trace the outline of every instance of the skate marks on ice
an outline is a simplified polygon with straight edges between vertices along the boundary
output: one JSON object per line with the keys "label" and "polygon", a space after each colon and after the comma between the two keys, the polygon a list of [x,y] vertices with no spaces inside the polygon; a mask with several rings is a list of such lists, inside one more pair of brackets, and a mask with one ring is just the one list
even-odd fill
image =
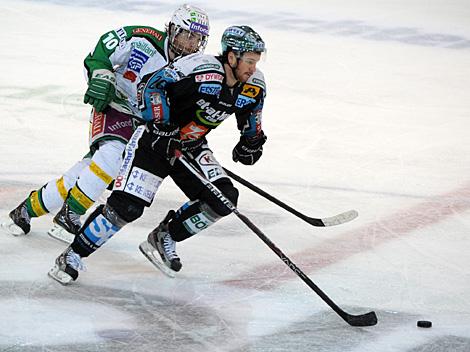
{"label": "skate marks on ice", "polygon": [[438,337],[406,352],[428,352],[432,351],[441,352],[466,352],[470,351],[470,338],[468,338],[457,336],[448,335],[444,336]]}
{"label": "skate marks on ice", "polygon": [[[373,250],[388,242],[410,235],[415,231],[437,224],[451,217],[464,212],[470,209],[470,181],[458,188],[446,193],[428,198],[424,201],[408,208],[404,208],[388,216],[371,223],[366,224],[358,228],[344,232],[330,240],[324,240],[313,248],[308,248],[288,256],[306,273],[310,274],[335,264],[340,261],[358,254]],[[272,263],[260,265],[223,282],[227,285],[244,288],[255,288],[259,290],[269,290],[284,282],[296,279],[289,269],[274,259]],[[441,264],[450,265],[447,261]],[[439,258],[433,257],[434,262]]]}
{"label": "skate marks on ice", "polygon": [[51,108],[55,111],[58,105],[62,107],[62,113],[68,118],[81,121],[88,118],[87,114],[82,114],[81,109],[85,106],[83,103],[83,94],[80,90],[74,91],[66,87],[55,85],[48,85],[32,87],[28,86],[0,86],[0,101],[10,106],[11,105],[15,106],[21,103],[22,105],[31,106],[42,111],[49,108],[49,103]]}
{"label": "skate marks on ice", "polygon": [[[228,21],[232,23],[243,22],[255,23],[274,30],[291,31],[300,31],[314,34],[318,33],[346,37],[352,37],[375,41],[396,42],[411,45],[430,47],[440,47],[454,49],[470,49],[470,38],[449,33],[428,32],[424,29],[412,27],[382,27],[357,19],[349,19],[327,20],[310,16],[306,17],[299,13],[285,12],[260,13],[256,12],[228,10],[204,6],[214,19]],[[151,0],[134,1],[130,0],[120,0],[119,9],[123,11],[131,11],[141,13],[171,13],[174,9],[174,5],[170,3]],[[94,0],[84,0],[72,3],[67,0],[42,0],[42,2],[64,5],[107,9],[112,10],[116,9],[116,2],[98,2]]]}
{"label": "skate marks on ice", "polygon": [[[419,316],[407,312],[376,311],[380,321],[377,326],[366,328],[353,328],[341,322],[331,309],[318,314],[312,315],[301,321],[296,322],[275,333],[260,337],[238,348],[231,349],[230,352],[253,352],[264,351],[275,352],[294,351],[301,352],[305,351],[326,352],[337,351],[360,352],[395,352],[399,351],[408,352],[466,352],[470,351],[470,336],[462,330],[462,337],[454,334],[451,326],[445,324],[434,329],[421,329],[416,327],[416,322]],[[355,311],[353,307],[345,307],[349,310]]]}
{"label": "skate marks on ice", "polygon": [[[131,290],[124,288],[117,289],[85,285],[64,288],[56,283],[34,282],[0,282],[0,313],[2,317],[0,324],[0,350],[11,352],[31,352],[41,350],[52,352],[66,351],[137,352],[160,350],[160,346],[165,346],[177,351],[209,352],[214,351],[296,351],[300,352],[313,351],[375,351],[375,343],[386,338],[400,340],[407,335],[407,348],[403,350],[416,352],[434,350],[442,352],[453,352],[468,351],[470,340],[463,336],[450,336],[438,329],[423,331],[416,328],[415,323],[419,317],[410,313],[378,311],[380,324],[372,328],[353,328],[344,323],[329,309],[308,316],[303,320],[288,324],[267,335],[248,336],[253,329],[249,315],[236,318],[238,328],[226,320],[209,305],[194,304],[200,300],[184,302],[174,298],[138,292],[134,283]],[[163,280],[158,283],[168,294],[168,280]],[[278,325],[279,321],[275,322],[265,320],[255,324]],[[184,285],[178,286],[174,289],[185,289]]]}
{"label": "skate marks on ice", "polygon": [[69,351],[99,351],[108,352],[115,351],[126,352],[159,350],[159,346],[174,346],[174,350],[197,351],[219,350],[215,347],[233,339],[232,333],[225,322],[209,307],[204,307],[186,302],[179,302],[174,299],[126,290],[92,286],[70,287],[65,288],[54,282],[0,282],[0,313],[2,317],[0,324],[0,350],[9,352],[46,350],[50,352]]}

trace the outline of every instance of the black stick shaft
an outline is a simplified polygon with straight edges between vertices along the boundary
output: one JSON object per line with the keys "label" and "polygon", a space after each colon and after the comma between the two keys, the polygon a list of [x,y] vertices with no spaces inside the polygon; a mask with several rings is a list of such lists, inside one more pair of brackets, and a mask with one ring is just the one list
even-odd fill
{"label": "black stick shaft", "polygon": [[306,283],[313,291],[319,295],[322,300],[326,303],[339,315],[345,320],[347,313],[345,312],[333,301],[293,262],[271,241],[266,235],[249,220],[246,216],[242,214],[237,210],[235,210],[234,213],[269,247],[284,263]]}
{"label": "black stick shaft", "polygon": [[342,309],[332,300],[301,270],[256,226],[231,203],[218,188],[213,185],[200,171],[193,167],[191,164],[181,152],[177,152],[176,156],[183,165],[192,173],[231,211],[259,237],[281,260],[305,282],[311,289],[345,321],[352,326],[371,326],[377,324],[377,318],[374,312],[370,312],[362,315],[352,315],[346,312]]}
{"label": "black stick shaft", "polygon": [[268,193],[246,180],[239,176],[235,174],[231,171],[225,168],[223,168],[227,175],[248,188],[269,200],[284,209],[312,225],[321,227],[325,226],[321,219],[313,218],[306,215],[300,212]]}

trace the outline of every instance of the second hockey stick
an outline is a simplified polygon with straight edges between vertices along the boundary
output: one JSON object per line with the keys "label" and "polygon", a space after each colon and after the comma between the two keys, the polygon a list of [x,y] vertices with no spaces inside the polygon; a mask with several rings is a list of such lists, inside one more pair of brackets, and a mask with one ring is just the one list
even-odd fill
{"label": "second hockey stick", "polygon": [[176,156],[181,163],[193,174],[200,180],[203,185],[260,238],[282,261],[306,283],[309,287],[347,323],[352,326],[372,326],[377,324],[377,317],[374,311],[359,315],[353,315],[346,312],[342,309],[333,301],[302,271],[258,228],[230,202],[217,187],[212,184],[199,170],[194,167],[180,151],[176,151]]}
{"label": "second hockey stick", "polygon": [[342,224],[350,221],[354,219],[358,216],[358,212],[355,210],[350,210],[330,217],[320,218],[316,218],[305,215],[276,198],[258,187],[227,169],[223,168],[227,175],[246,187],[255,192],[279,206],[310,224],[314,226],[320,227],[331,226]]}

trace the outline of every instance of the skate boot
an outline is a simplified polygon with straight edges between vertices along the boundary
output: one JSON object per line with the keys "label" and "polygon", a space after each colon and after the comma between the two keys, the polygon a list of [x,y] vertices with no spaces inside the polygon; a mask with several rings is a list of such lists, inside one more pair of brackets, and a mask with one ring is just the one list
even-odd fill
{"label": "skate boot", "polygon": [[[71,210],[66,200],[62,207],[55,217],[54,217],[53,221],[57,226],[55,227],[60,227],[66,231],[72,236],[72,241],[74,236],[78,234],[81,227],[80,215]],[[60,232],[58,231],[54,231],[54,229],[48,230],[48,234],[55,238],[68,243],[72,242],[68,240],[66,242],[64,239],[54,236],[54,232]]]}
{"label": "skate boot", "polygon": [[78,271],[81,270],[83,271],[86,270],[85,266],[81,259],[80,255],[74,252],[70,245],[64,252],[57,257],[55,261],[55,265],[48,273],[49,276],[60,283],[66,285],[78,278]]}
{"label": "skate boot", "polygon": [[142,242],[139,246],[140,250],[147,258],[153,264],[165,274],[170,277],[174,277],[176,272],[180,271],[182,267],[180,259],[176,253],[175,249],[176,243],[171,236],[168,229],[168,222],[174,215],[174,211],[170,211],[160,225],[151,232],[148,236],[147,241]]}
{"label": "skate boot", "polygon": [[20,203],[17,208],[13,209],[9,214],[9,219],[1,224],[2,228],[7,232],[15,236],[19,236],[24,235],[30,232],[31,226],[30,227],[31,218],[28,212],[26,204],[27,199]]}

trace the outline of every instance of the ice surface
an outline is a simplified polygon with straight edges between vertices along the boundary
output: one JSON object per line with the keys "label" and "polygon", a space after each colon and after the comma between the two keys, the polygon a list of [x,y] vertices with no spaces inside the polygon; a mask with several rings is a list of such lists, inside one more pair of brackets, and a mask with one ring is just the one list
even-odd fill
{"label": "ice surface", "polygon": [[[461,352],[470,350],[470,110],[470,7],[467,1],[370,1],[254,1],[242,0],[231,3],[209,0],[196,3],[210,13],[212,24],[208,53],[218,53],[221,31],[230,24],[249,24],[262,34],[268,45],[267,60],[261,64],[269,85],[263,124],[269,137],[262,160],[251,168],[231,162],[231,150],[237,139],[234,121],[228,121],[209,136],[210,143],[223,165],[310,216],[323,217],[356,208],[360,216],[351,223],[329,228],[314,228],[242,187],[239,208],[341,307],[354,315],[376,310],[380,322],[373,328],[352,328],[339,318],[248,229],[235,217],[229,217],[200,235],[177,246],[184,268],[175,280],[161,275],[139,252],[138,245],[169,210],[186,201],[180,191],[168,180],[159,192],[156,203],[138,221],[130,225],[86,261],[88,268],[74,285],[63,287],[45,275],[64,246],[45,235],[53,219],[49,215],[34,221],[31,235],[16,238],[0,232],[0,351],[351,351]],[[87,151],[88,107],[81,102],[85,88],[82,61],[103,32],[123,25],[142,24],[162,28],[176,5],[169,1],[100,1],[94,0],[0,1],[0,81],[1,125],[0,216],[4,217],[31,191],[67,169]],[[432,320],[432,329],[416,328],[416,320]]]}

